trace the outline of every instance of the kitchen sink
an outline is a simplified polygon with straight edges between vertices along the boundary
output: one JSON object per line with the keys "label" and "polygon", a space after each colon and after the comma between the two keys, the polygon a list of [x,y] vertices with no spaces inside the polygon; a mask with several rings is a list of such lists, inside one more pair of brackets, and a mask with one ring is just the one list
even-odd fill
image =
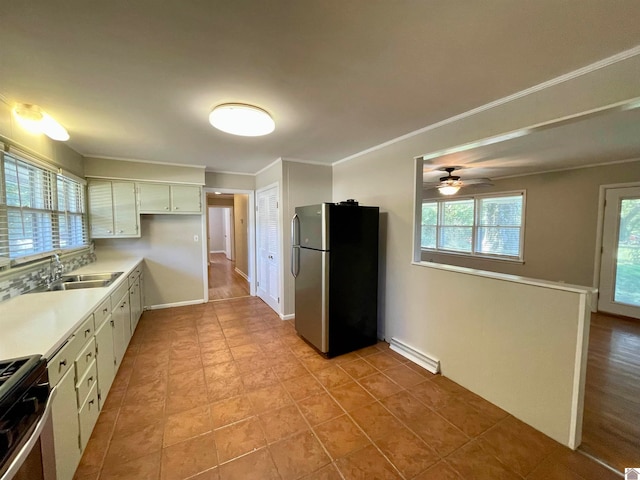
{"label": "kitchen sink", "polygon": [[72,274],[61,276],[61,281],[66,283],[69,282],[76,282],[99,281],[107,281],[111,282],[120,276],[124,272],[112,272],[108,273],[84,274],[70,275]]}
{"label": "kitchen sink", "polygon": [[65,275],[51,284],[38,287],[30,291],[29,293],[35,293],[51,291],[60,291],[106,287],[112,284],[114,280],[118,278],[124,272],[114,272],[112,273],[90,274]]}

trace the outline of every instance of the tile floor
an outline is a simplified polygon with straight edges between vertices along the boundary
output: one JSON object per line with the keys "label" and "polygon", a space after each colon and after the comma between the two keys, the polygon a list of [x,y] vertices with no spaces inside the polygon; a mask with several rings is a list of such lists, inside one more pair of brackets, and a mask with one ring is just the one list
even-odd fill
{"label": "tile floor", "polygon": [[384,342],[331,360],[324,359],[296,336],[291,322],[280,320],[263,302],[252,297],[144,313],[75,476],[75,480],[150,479],[156,480],[297,479],[452,479],[602,480],[620,478],[580,454],[567,449],[446,378],[432,374],[392,352]]}

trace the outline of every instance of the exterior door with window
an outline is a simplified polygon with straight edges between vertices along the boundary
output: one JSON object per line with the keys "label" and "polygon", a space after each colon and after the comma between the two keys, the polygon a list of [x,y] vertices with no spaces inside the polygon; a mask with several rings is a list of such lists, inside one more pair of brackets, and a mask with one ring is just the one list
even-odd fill
{"label": "exterior door with window", "polygon": [[278,230],[279,220],[278,203],[279,189],[277,185],[257,191],[257,277],[258,281],[257,293],[275,312],[280,313],[280,254],[280,243]]}
{"label": "exterior door with window", "polygon": [[606,189],[603,228],[598,310],[640,319],[640,187]]}

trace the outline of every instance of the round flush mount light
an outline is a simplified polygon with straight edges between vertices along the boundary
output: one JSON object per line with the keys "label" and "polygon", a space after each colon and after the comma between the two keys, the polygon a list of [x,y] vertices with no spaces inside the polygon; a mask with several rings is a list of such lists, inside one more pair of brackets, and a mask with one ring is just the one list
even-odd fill
{"label": "round flush mount light", "polygon": [[28,131],[32,133],[43,133],[53,140],[62,141],[66,141],[70,138],[66,129],[52,117],[42,110],[39,106],[30,104],[18,103],[13,107],[13,112],[20,125]]}
{"label": "round flush mount light", "polygon": [[211,112],[209,116],[209,121],[211,125],[220,130],[227,133],[243,136],[259,136],[266,135],[274,131],[275,127],[275,123],[269,113],[262,109],[252,105],[237,103],[228,103],[216,106]]}

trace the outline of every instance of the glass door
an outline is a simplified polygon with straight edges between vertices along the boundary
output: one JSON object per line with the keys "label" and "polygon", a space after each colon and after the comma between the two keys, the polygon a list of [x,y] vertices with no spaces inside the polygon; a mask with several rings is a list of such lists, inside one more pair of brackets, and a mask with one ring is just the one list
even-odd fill
{"label": "glass door", "polygon": [[636,318],[640,318],[640,187],[610,189],[606,190],[603,230],[603,244],[601,262],[598,309],[607,312]]}

